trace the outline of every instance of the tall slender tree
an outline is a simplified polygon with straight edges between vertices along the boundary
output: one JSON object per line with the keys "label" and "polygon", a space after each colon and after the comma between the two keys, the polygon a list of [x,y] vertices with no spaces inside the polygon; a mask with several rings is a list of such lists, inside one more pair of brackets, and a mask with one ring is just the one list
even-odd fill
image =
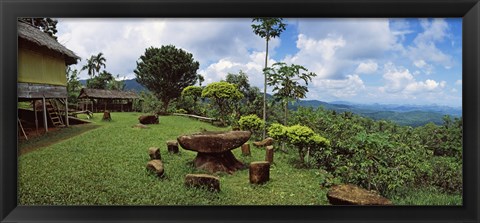
{"label": "tall slender tree", "polygon": [[[284,63],[275,63],[271,67],[264,70],[265,74],[268,75],[268,85],[274,87],[273,90],[275,92],[274,96],[282,100],[284,107],[284,125],[288,125],[287,121],[288,115],[288,103],[296,100],[301,98],[305,98],[308,91],[307,86],[312,77],[316,76],[316,74],[308,71],[305,67],[298,65],[292,64],[289,66]],[[299,80],[303,80],[305,85],[300,84]]]}
{"label": "tall slender tree", "polygon": [[94,58],[92,55],[91,57],[87,59],[86,63],[82,68],[81,70],[84,71],[82,70],[87,70],[89,76],[92,78],[95,76],[95,65]]}
{"label": "tall slender tree", "polygon": [[[253,24],[251,26],[255,34],[266,40],[266,49],[265,64],[265,68],[269,67],[268,66],[268,44],[271,38],[279,37],[281,33],[285,30],[286,26],[282,18],[253,18],[252,20]],[[264,87],[263,110],[263,119],[266,124],[266,97],[267,81],[267,77],[265,73],[264,83]],[[266,130],[266,125],[264,125],[262,137],[265,138]]]}
{"label": "tall slender tree", "polygon": [[106,63],[105,65],[106,59],[101,51],[100,53],[99,53],[96,55],[92,55],[88,60],[87,58],[87,62],[82,68],[82,70],[87,70],[89,75],[91,78],[95,77],[96,72],[97,73],[100,74],[100,72],[102,65],[105,69],[106,67]]}
{"label": "tall slender tree", "polygon": [[102,66],[105,68],[106,68],[106,63],[105,65],[106,59],[103,54],[102,52],[101,52],[94,56],[95,71],[96,69],[97,73],[99,73]]}

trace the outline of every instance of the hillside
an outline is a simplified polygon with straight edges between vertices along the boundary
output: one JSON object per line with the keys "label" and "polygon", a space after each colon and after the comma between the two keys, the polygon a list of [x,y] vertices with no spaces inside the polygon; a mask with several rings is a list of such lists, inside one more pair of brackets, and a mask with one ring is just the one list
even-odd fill
{"label": "hillside", "polygon": [[453,108],[445,106],[431,105],[420,106],[418,105],[392,105],[372,104],[368,105],[364,104],[358,104],[347,102],[333,102],[329,103],[315,100],[301,100],[290,108],[294,110],[299,106],[311,107],[316,108],[321,106],[326,109],[341,112],[349,111],[359,115],[377,120],[389,120],[401,125],[416,127],[424,125],[430,122],[441,125],[443,122],[443,115],[449,115],[455,117],[459,117],[463,114],[461,108]]}

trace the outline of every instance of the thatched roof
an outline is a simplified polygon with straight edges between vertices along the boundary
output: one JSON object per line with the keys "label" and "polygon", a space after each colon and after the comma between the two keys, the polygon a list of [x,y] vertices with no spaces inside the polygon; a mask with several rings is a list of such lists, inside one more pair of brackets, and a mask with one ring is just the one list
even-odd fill
{"label": "thatched roof", "polygon": [[53,38],[47,34],[29,24],[22,22],[17,22],[18,33],[18,37],[24,39],[37,45],[45,47],[49,49],[57,52],[65,56],[65,60],[67,65],[76,64],[78,59],[81,59],[75,53],[68,49]]}
{"label": "thatched roof", "polygon": [[135,99],[139,98],[137,94],[134,92],[129,92],[113,90],[93,89],[86,88],[82,88],[78,98],[85,98],[106,99]]}

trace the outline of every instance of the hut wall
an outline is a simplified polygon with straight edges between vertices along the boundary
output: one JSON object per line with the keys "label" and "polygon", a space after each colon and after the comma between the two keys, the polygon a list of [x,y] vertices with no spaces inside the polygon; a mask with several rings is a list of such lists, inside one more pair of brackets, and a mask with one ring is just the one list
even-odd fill
{"label": "hut wall", "polygon": [[62,86],[66,86],[67,81],[66,78],[66,68],[65,59],[55,54],[48,54],[45,52],[40,52],[33,49],[29,48],[20,47],[18,51],[18,83],[30,83],[45,84]]}

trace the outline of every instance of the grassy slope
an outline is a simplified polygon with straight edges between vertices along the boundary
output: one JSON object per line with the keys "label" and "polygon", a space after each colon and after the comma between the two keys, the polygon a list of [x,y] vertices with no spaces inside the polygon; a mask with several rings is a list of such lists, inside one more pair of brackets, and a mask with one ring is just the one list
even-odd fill
{"label": "grassy slope", "polygon": [[[220,174],[222,192],[217,194],[195,189],[188,189],[183,186],[185,174],[198,172],[188,163],[195,158],[195,153],[181,149],[179,156],[166,153],[165,141],[175,139],[179,135],[198,131],[202,128],[210,130],[221,130],[206,123],[176,116],[160,117],[160,125],[152,125],[147,129],[131,128],[137,121],[138,113],[112,113],[112,122],[100,122],[101,115],[96,113],[94,119],[100,127],[41,149],[24,154],[19,157],[19,187],[20,205],[41,205],[45,204],[62,205],[95,205],[195,205],[212,204],[216,205],[277,204],[326,204],[325,191],[320,189],[315,179],[317,171],[293,169],[289,163],[288,155],[279,155],[271,170],[271,181],[261,186],[251,186],[248,181],[248,169],[237,172],[232,175]],[[146,172],[145,167],[148,160],[147,149],[153,146],[160,147],[166,172],[166,179],[158,179]],[[242,157],[240,149],[235,149],[234,153],[238,159],[246,163],[264,159],[264,150],[252,147],[252,157]]]}
{"label": "grassy slope", "polygon": [[[93,120],[100,127],[50,145],[42,144],[43,148],[32,151],[32,144],[28,145],[31,151],[19,156],[19,204],[24,205],[253,205],[320,205],[327,204],[326,189],[319,187],[324,175],[317,170],[297,169],[291,166],[292,160],[296,158],[296,153],[287,154],[279,152],[275,154],[275,160],[270,173],[271,180],[267,184],[259,186],[250,185],[248,181],[248,169],[239,171],[232,175],[219,174],[222,192],[214,193],[184,187],[184,176],[189,173],[199,173],[189,163],[196,157],[194,152],[181,149],[180,154],[167,154],[165,141],[174,139],[181,134],[193,133],[201,129],[222,130],[206,123],[176,116],[160,117],[160,124],[151,126],[147,129],[131,128],[137,121],[138,113],[112,113],[113,122],[100,122],[101,114],[96,114]],[[153,146],[160,147],[166,173],[165,179],[159,179],[147,172],[145,167],[148,160],[147,149]],[[264,159],[265,150],[251,146],[252,157],[242,157],[240,149],[233,150],[236,157],[245,163]],[[430,204],[452,203],[451,199],[458,201],[457,197],[447,198],[447,202],[443,199],[431,200]],[[405,204],[416,201],[408,198],[404,200],[395,200],[394,203]],[[65,129],[58,132],[67,131],[71,129]]]}

